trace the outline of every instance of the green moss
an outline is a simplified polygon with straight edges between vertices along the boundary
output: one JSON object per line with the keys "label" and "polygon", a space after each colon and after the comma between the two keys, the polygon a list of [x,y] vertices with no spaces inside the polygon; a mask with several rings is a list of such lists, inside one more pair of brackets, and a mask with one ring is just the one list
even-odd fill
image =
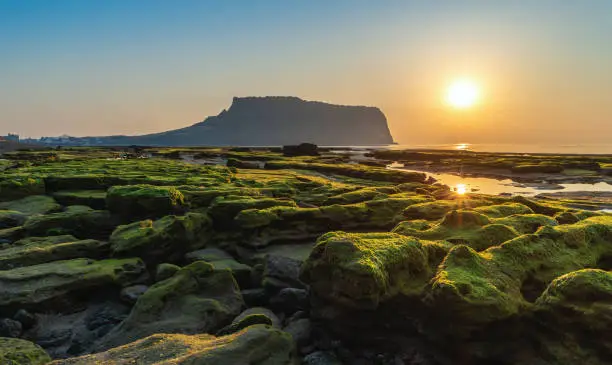
{"label": "green moss", "polygon": [[202,247],[207,244],[211,234],[211,223],[209,218],[205,215],[197,213],[189,213],[184,216],[167,216],[155,221],[146,220],[117,227],[111,235],[109,240],[113,254],[117,256],[137,256],[142,257],[149,261],[166,260],[171,259],[176,260],[184,255],[188,251]]}
{"label": "green moss", "polygon": [[172,264],[166,263],[162,263],[157,266],[156,270],[155,279],[157,282],[165,280],[171,277],[177,272],[180,270],[180,266]]}
{"label": "green moss", "polygon": [[412,182],[424,183],[426,180],[426,175],[422,173],[406,172],[362,165],[352,164],[332,164],[314,163],[290,161],[268,161],[264,167],[268,169],[289,169],[310,170],[328,174],[332,174],[367,180],[401,183]]}
{"label": "green moss", "polygon": [[0,364],[7,365],[41,365],[48,364],[51,360],[50,356],[39,346],[35,344],[25,340],[13,338],[0,338]]}
{"label": "green moss", "polygon": [[464,198],[466,199],[446,200],[440,200],[411,205],[407,207],[403,213],[404,216],[409,219],[415,219],[436,220],[441,218],[451,211],[461,209],[469,209],[489,204],[486,200],[480,199]]}
{"label": "green moss", "polygon": [[506,204],[483,206],[477,207],[473,209],[473,210],[483,214],[491,218],[500,218],[509,216],[517,214],[534,214],[533,210],[527,206],[519,203],[506,203]]}
{"label": "green moss", "polygon": [[0,229],[11,228],[15,227],[20,226],[24,223],[28,216],[20,212],[8,210],[0,210]]}
{"label": "green moss", "polygon": [[190,335],[178,334],[156,334],[138,341],[97,354],[59,361],[53,364],[97,365],[101,364],[118,365],[124,363],[137,363],[141,365],[149,365],[165,363],[185,363],[208,365],[243,364],[294,365],[294,345],[290,335],[265,325],[255,325],[233,334],[221,337],[216,337],[205,334]]}
{"label": "green moss", "polygon": [[159,282],[150,287],[137,301],[130,314],[122,323],[103,338],[99,344],[99,349],[106,349],[124,344],[157,333],[185,333],[189,334],[214,332],[230,322],[232,318],[238,315],[244,304],[237,285],[231,273],[226,270],[214,270],[212,265],[199,261],[182,268],[169,279]]}
{"label": "green moss", "polygon": [[0,250],[0,270],[6,270],[19,267],[35,265],[60,260],[66,260],[76,258],[101,258],[107,251],[107,244],[96,240],[76,240],[69,242],[57,242],[51,239],[37,240],[30,239],[27,244],[23,240],[8,248]]}
{"label": "green moss", "polygon": [[44,303],[50,300],[69,300],[74,292],[81,290],[90,290],[103,287],[119,287],[123,285],[128,285],[143,275],[145,271],[144,263],[139,259],[105,260],[96,261],[88,259],[81,258],[63,261],[58,261],[8,270],[0,272],[0,306],[29,307],[39,305],[39,309],[45,308]]}
{"label": "green moss", "polygon": [[272,326],[272,320],[267,316],[263,314],[250,314],[238,321],[234,322],[218,331],[216,335],[219,336],[227,335],[238,332],[248,327],[255,325],[263,325]]}
{"label": "green moss", "polygon": [[60,191],[52,194],[56,201],[63,205],[83,205],[88,206],[94,209],[106,209],[106,191],[102,190],[80,190],[78,191]]}
{"label": "green moss", "polygon": [[185,203],[182,193],[174,187],[164,186],[142,185],[130,185],[126,186],[115,186],[108,189],[106,203],[109,210],[114,213],[125,216],[150,217],[158,217],[179,212],[184,207]]}
{"label": "green moss", "polygon": [[12,210],[20,212],[27,215],[42,214],[46,214],[59,211],[61,210],[61,206],[51,197],[42,195],[33,195],[35,196],[30,196],[17,200],[0,203],[0,209]]}
{"label": "green moss", "polygon": [[26,176],[23,176],[14,175],[9,177],[0,177],[0,201],[6,201],[18,199],[33,195],[45,194],[45,189],[43,180],[36,177],[24,175]]}
{"label": "green moss", "polygon": [[87,207],[75,206],[77,208],[67,208],[66,211],[44,215],[36,215],[29,218],[25,223],[23,227],[28,234],[34,236],[61,235],[69,234],[81,238],[106,238],[108,234],[112,231],[116,224],[110,215],[108,211],[98,210],[93,210]]}
{"label": "green moss", "polygon": [[218,197],[212,204],[209,210],[209,214],[211,215],[215,227],[224,228],[228,228],[233,227],[234,219],[241,211],[249,209],[263,209],[276,206],[297,207],[296,203],[292,200],[284,200],[272,198],[260,197]]}
{"label": "green moss", "polygon": [[428,259],[427,243],[422,242],[415,238],[411,238],[391,233],[372,233],[354,234],[342,232],[330,232],[320,237],[310,256],[302,267],[301,279],[310,285],[312,290],[322,297],[337,303],[355,308],[376,308],[380,302],[399,294],[410,296],[417,296],[421,294],[432,274],[432,268]]}
{"label": "green moss", "polygon": [[432,289],[429,297],[433,305],[438,305],[458,321],[463,320],[472,323],[485,323],[519,314],[537,297],[548,283],[558,276],[580,269],[596,266],[599,260],[612,252],[609,241],[612,236],[612,217],[593,217],[572,225],[566,225],[542,228],[534,234],[520,236],[479,253],[465,246],[457,246],[451,250],[441,265],[432,283]]}
{"label": "green moss", "polygon": [[523,234],[527,234],[536,232],[540,227],[547,226],[554,226],[558,225],[557,221],[553,218],[544,215],[538,214],[524,214],[520,215],[514,215],[507,217],[494,220],[495,223],[500,224],[506,225],[513,228],[518,232]]}

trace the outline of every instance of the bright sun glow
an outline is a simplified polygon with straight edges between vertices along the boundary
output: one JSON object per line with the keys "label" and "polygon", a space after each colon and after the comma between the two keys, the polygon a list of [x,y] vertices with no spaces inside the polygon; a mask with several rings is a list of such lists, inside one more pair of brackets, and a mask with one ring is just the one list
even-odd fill
{"label": "bright sun glow", "polygon": [[467,186],[464,184],[460,184],[462,183],[458,184],[457,183],[455,190],[457,194],[461,195],[465,195],[467,191]]}
{"label": "bright sun glow", "polygon": [[448,88],[446,94],[446,100],[448,104],[456,108],[468,108],[472,106],[477,102],[479,95],[479,90],[477,85],[473,81],[462,79],[464,80],[458,80],[452,83]]}

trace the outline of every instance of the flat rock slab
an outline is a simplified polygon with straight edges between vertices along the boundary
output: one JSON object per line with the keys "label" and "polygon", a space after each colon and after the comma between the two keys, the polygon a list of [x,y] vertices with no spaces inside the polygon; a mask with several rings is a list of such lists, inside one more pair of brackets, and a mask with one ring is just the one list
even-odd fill
{"label": "flat rock slab", "polygon": [[102,260],[98,261],[81,258],[71,260],[59,261],[9,270],[0,271],[0,306],[33,306],[49,300],[69,297],[71,293],[78,290],[91,289],[107,286],[126,286],[146,273],[144,263],[139,259]]}

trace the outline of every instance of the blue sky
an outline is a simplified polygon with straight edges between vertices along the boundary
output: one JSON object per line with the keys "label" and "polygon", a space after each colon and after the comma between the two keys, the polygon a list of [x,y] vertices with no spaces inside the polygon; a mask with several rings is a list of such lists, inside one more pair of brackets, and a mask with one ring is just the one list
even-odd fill
{"label": "blue sky", "polygon": [[[578,139],[601,142],[612,129],[612,2],[606,1],[396,1],[286,1],[274,0],[246,1],[158,1],[128,0],[84,1],[0,0],[0,133],[16,132],[26,136],[136,134],[160,131],[190,125],[229,106],[232,96],[263,95],[292,95],[335,103],[379,106],[387,115],[394,137],[402,143],[442,143],[463,140],[494,143],[523,142],[569,143]],[[457,112],[440,103],[446,87],[458,77],[469,77],[481,86],[482,100],[473,110]]]}

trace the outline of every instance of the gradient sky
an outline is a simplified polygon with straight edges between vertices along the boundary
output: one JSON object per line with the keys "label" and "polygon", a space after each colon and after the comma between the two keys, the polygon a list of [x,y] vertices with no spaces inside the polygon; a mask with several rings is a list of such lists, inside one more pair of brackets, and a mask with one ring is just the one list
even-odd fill
{"label": "gradient sky", "polygon": [[[294,95],[307,99],[342,104],[379,106],[387,116],[392,133],[399,143],[421,144],[466,142],[479,143],[608,143],[612,134],[612,0],[425,1],[297,0],[175,0],[0,0],[0,134],[12,132],[27,136],[138,134],[167,130],[193,124],[230,106],[232,96]],[[482,86],[482,100],[475,109],[456,111],[443,104],[444,90],[455,78],[469,77]]]}

